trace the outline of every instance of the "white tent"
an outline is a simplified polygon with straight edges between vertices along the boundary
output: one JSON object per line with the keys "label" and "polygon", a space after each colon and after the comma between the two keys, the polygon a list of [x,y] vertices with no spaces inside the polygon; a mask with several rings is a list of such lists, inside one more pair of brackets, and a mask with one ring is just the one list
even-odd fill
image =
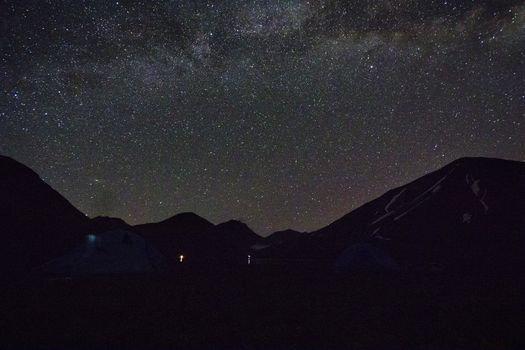
{"label": "white tent", "polygon": [[64,256],[53,260],[45,265],[44,268],[47,272],[72,275],[85,274],[139,273],[144,273],[162,271],[164,268],[164,258],[160,252],[152,246],[149,242],[139,235],[129,231],[118,229],[117,230],[109,231],[95,235],[91,234],[87,235],[84,243]]}

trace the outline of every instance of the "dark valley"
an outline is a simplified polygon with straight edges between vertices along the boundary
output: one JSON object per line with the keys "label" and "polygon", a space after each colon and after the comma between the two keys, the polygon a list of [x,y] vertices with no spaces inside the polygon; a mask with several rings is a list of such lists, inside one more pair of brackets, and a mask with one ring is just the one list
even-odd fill
{"label": "dark valley", "polygon": [[193,213],[181,213],[160,222],[132,226],[117,218],[99,217],[90,219],[44,182],[33,171],[10,158],[2,157],[0,161],[3,305],[1,342],[4,347],[46,349],[81,349],[106,347],[127,349],[232,348],[372,348],[376,349],[493,348],[518,349],[525,345],[520,332],[525,324],[523,289],[525,234],[525,163],[483,158],[463,158],[406,185],[392,190],[353,211],[325,227],[313,232],[282,231],[262,238],[242,222],[233,220],[216,225]]}

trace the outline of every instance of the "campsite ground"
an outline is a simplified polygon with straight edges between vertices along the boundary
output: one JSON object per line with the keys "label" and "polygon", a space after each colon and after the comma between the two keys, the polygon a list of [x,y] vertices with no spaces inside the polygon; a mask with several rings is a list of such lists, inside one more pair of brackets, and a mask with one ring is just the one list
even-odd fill
{"label": "campsite ground", "polygon": [[8,283],[1,296],[0,348],[75,349],[211,349],[336,349],[340,348],[409,349],[483,349],[520,348],[525,347],[525,300],[520,281],[513,279],[482,279],[433,275],[386,275],[336,276],[320,271],[281,270],[277,267],[246,266],[234,269],[184,268],[167,275],[58,279],[38,277]]}

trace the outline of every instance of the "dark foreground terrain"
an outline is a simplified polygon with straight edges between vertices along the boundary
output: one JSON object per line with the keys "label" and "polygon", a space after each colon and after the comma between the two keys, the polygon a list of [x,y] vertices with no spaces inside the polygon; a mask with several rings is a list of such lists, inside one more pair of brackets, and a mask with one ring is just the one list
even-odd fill
{"label": "dark foreground terrain", "polygon": [[502,277],[494,278],[465,276],[378,274],[339,276],[311,270],[301,272],[278,267],[258,266],[230,269],[190,268],[186,266],[168,275],[146,276],[128,276],[73,279],[35,277],[4,283],[1,299],[0,349],[299,349],[525,349],[525,299],[523,281]]}

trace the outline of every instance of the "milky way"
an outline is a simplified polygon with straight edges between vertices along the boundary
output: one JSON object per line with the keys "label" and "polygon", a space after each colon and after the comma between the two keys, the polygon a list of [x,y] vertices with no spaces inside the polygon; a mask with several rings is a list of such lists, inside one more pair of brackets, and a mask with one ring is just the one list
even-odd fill
{"label": "milky way", "polygon": [[161,220],[182,211],[193,211],[216,223],[232,218],[243,220],[262,235],[284,228],[313,231],[391,188],[401,185],[462,156],[484,156],[525,160],[525,6],[523,1],[361,1],[134,1],[11,1],[1,1],[0,152],[27,164],[82,211],[91,216],[102,215],[119,216],[131,224]]}

